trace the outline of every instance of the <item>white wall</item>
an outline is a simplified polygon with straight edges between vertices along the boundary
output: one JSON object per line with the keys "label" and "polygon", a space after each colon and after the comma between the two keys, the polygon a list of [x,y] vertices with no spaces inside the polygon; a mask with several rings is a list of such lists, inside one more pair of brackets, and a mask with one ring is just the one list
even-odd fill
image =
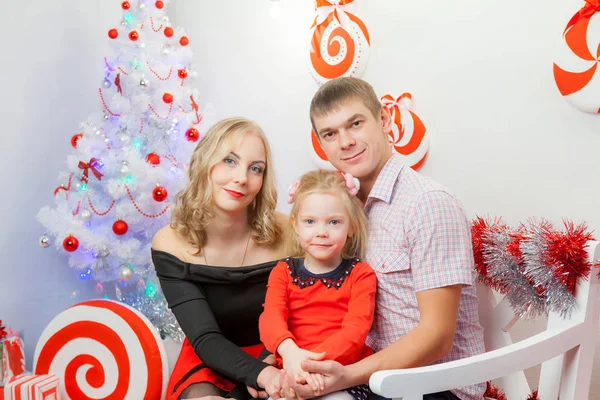
{"label": "white wall", "polygon": [[[600,171],[600,116],[581,113],[560,98],[552,77],[553,50],[567,21],[580,5],[577,0],[556,1],[528,0],[428,2],[400,0],[357,0],[357,13],[369,28],[372,42],[370,62],[363,77],[373,84],[378,94],[412,92],[417,114],[425,121],[431,140],[430,156],[421,171],[451,188],[462,200],[471,216],[488,214],[515,223],[537,215],[559,222],[562,217],[588,222],[591,229],[600,230],[600,213],[592,207],[600,197],[594,173]],[[0,319],[25,331],[29,363],[39,334],[52,317],[69,305],[94,295],[53,249],[43,250],[36,243],[42,231],[34,217],[40,207],[51,203],[58,170],[62,169],[70,148],[69,139],[83,119],[100,105],[95,92],[102,77],[102,58],[108,50],[106,31],[120,19],[119,1],[69,0],[8,2],[0,32],[3,55],[0,65],[0,115],[3,122],[0,182],[4,195],[0,203],[0,217],[5,226],[0,232]],[[178,1],[172,12],[173,21],[187,30],[195,56],[201,100],[213,103],[220,117],[243,115],[257,120],[265,129],[274,149],[282,210],[287,210],[284,191],[293,179],[313,166],[310,157],[308,104],[317,87],[307,70],[308,29],[313,19],[313,0],[281,0],[281,15],[277,20],[270,15],[272,4],[269,0]],[[517,339],[539,329],[540,322],[519,325],[514,333]],[[595,368],[596,381],[600,381],[600,357]],[[589,398],[600,398],[600,391]]]}

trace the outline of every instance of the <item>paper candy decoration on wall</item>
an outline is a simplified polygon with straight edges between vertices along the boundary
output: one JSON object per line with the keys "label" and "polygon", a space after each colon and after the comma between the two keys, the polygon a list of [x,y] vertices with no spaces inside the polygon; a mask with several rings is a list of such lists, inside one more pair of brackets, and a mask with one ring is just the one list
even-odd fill
{"label": "paper candy decoration on wall", "polygon": [[92,300],[75,305],[56,316],[45,329],[37,344],[34,357],[34,373],[39,374],[54,374],[60,378],[61,395],[65,398],[86,400],[107,398],[122,399],[160,399],[165,395],[168,376],[167,357],[160,337],[148,319],[135,309],[124,304],[108,300]]}
{"label": "paper candy decoration on wall", "polygon": [[347,11],[354,0],[315,0],[316,17],[311,28],[311,43],[309,67],[312,75],[318,84],[322,84],[328,80],[343,76],[351,76],[358,77],[362,76],[368,62],[370,41],[368,30],[363,22],[355,15]]}
{"label": "paper candy decoration on wall", "polygon": [[560,43],[556,60],[554,64],[554,77],[560,93],[573,105],[583,111],[591,113],[600,113],[600,72],[598,66],[600,59],[600,12],[600,0],[587,0],[585,5],[569,22],[564,32]]}
{"label": "paper candy decoration on wall", "polygon": [[[391,95],[387,94],[381,98],[382,105],[387,109],[391,116],[392,120],[392,129],[389,133],[390,145],[401,157],[403,163],[410,166],[414,169],[418,169],[423,163],[427,155],[429,146],[429,139],[427,135],[425,126],[419,117],[410,110],[412,107],[412,97],[410,93],[404,93],[395,100]],[[336,170],[329,161],[321,146],[314,130],[311,130],[311,139],[313,160],[317,168]]]}
{"label": "paper candy decoration on wall", "polygon": [[387,94],[381,98],[381,102],[391,115],[392,121],[392,129],[390,132],[390,143],[393,149],[401,156],[403,164],[411,166],[414,169],[418,169],[423,163],[427,155],[429,146],[429,139],[426,133],[426,129],[422,121],[416,114],[411,111],[412,105],[412,97],[410,93],[404,93],[395,100],[391,95]]}

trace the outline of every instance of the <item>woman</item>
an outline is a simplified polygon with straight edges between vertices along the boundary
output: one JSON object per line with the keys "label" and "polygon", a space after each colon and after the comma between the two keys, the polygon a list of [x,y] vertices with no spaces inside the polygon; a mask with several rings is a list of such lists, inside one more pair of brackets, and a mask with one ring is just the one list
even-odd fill
{"label": "woman", "polygon": [[155,236],[152,243],[152,257],[163,292],[186,337],[168,385],[167,400],[196,398],[208,396],[240,397],[246,386],[277,395],[279,370],[256,358],[262,350],[258,329],[258,322],[265,296],[269,273],[283,256],[282,230],[287,218],[283,215],[275,212],[277,197],[270,149],[263,131],[256,123],[244,118],[229,118],[214,125],[201,140],[193,153],[188,171],[189,184],[178,196],[173,210],[171,224],[161,229]]}

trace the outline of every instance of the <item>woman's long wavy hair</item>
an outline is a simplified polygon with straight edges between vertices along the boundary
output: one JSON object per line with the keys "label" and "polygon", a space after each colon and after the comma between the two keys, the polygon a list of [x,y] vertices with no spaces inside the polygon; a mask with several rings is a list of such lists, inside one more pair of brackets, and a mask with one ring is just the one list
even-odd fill
{"label": "woman's long wavy hair", "polygon": [[288,254],[293,257],[306,257],[306,251],[300,244],[298,236],[294,228],[294,224],[297,220],[300,206],[304,200],[311,194],[318,193],[339,194],[345,207],[349,217],[350,226],[349,232],[351,235],[347,240],[342,250],[342,257],[346,259],[357,258],[361,259],[365,256],[367,248],[368,226],[367,218],[363,206],[358,198],[350,194],[346,186],[345,180],[339,172],[323,170],[314,170],[305,174],[300,178],[293,205],[290,214],[290,225],[286,231],[287,235],[286,244]]}
{"label": "woman's long wavy hair", "polygon": [[234,117],[220,121],[211,127],[198,144],[191,157],[188,172],[189,183],[182,191],[177,194],[171,217],[171,227],[198,249],[195,255],[200,255],[202,249],[206,243],[206,226],[214,218],[211,173],[213,167],[224,159],[232,150],[232,143],[238,142],[247,134],[254,134],[260,137],[264,145],[266,157],[266,166],[264,171],[262,187],[248,208],[248,224],[252,232],[252,237],[255,242],[261,244],[275,244],[281,236],[281,228],[276,221],[275,210],[277,199],[277,193],[272,164],[272,155],[268,141],[263,131],[258,124],[248,119],[240,117]]}

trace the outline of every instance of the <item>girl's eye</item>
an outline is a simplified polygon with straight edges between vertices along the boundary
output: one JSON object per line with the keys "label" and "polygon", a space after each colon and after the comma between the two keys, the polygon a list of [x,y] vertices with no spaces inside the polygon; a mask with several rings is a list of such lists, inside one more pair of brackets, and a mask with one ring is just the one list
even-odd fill
{"label": "girl's eye", "polygon": [[329,222],[331,223],[329,224],[336,225],[340,223],[341,222],[337,220],[333,220]]}
{"label": "girl's eye", "polygon": [[311,219],[307,219],[304,221],[306,224],[310,224],[309,225],[313,223],[315,221]]}

